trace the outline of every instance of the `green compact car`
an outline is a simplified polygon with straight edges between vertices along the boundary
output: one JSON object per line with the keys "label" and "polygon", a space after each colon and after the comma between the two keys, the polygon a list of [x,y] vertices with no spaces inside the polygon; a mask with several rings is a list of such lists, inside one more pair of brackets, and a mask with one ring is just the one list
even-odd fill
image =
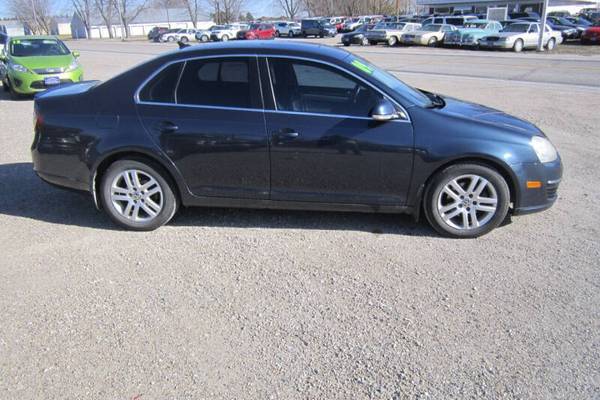
{"label": "green compact car", "polygon": [[75,51],[71,52],[61,40],[50,36],[20,36],[18,37],[11,37],[5,45],[0,56],[0,60],[4,62],[7,70],[2,82],[4,90],[10,91],[14,97],[21,95],[30,95],[42,91],[60,84],[83,81],[83,70],[78,61],[79,53]]}

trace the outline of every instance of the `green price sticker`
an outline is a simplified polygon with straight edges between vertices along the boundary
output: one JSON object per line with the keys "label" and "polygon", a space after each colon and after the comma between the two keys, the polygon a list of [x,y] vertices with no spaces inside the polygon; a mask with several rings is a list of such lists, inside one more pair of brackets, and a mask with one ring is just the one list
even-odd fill
{"label": "green price sticker", "polygon": [[367,65],[366,65],[358,60],[353,60],[351,64],[358,69],[370,75],[373,74],[373,70]]}

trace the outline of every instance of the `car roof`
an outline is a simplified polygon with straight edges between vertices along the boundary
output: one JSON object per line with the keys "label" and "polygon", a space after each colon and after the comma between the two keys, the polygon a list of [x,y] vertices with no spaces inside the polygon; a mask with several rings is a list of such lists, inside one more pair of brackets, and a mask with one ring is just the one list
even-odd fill
{"label": "car roof", "polygon": [[174,52],[181,54],[196,54],[200,55],[213,52],[219,54],[224,52],[244,54],[249,52],[259,54],[267,54],[272,53],[321,58],[333,58],[341,60],[347,57],[350,53],[342,49],[315,43],[287,41],[233,41],[229,42],[215,42],[198,45],[194,45]]}
{"label": "car roof", "polygon": [[59,39],[55,36],[51,35],[22,35],[20,36],[13,36],[12,35],[11,40],[18,40],[37,39],[53,39],[57,40]]}

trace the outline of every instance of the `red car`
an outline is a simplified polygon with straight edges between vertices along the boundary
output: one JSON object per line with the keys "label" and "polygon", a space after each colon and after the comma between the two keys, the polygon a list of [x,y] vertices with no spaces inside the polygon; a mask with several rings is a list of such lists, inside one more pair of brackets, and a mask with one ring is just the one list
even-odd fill
{"label": "red car", "polygon": [[582,35],[581,39],[581,43],[584,44],[600,44],[600,23],[596,23],[596,24],[586,29]]}
{"label": "red car", "polygon": [[250,40],[255,39],[273,39],[275,36],[275,27],[271,24],[266,24],[263,23],[259,24],[252,24],[249,29],[245,34],[245,38]]}

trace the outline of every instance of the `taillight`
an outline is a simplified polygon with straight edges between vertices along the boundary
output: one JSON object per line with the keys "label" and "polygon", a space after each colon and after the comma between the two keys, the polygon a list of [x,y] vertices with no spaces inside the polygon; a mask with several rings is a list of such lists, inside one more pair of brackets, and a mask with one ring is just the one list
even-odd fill
{"label": "taillight", "polygon": [[41,114],[38,109],[38,107],[34,107],[34,115],[33,117],[34,129],[37,131],[38,128],[43,125],[43,118]]}

